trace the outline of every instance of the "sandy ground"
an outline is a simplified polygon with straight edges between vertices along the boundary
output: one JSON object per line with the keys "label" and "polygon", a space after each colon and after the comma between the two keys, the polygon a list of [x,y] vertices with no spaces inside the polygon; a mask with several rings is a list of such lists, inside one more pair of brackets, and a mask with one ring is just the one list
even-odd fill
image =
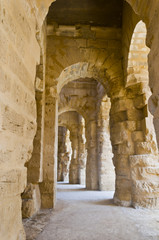
{"label": "sandy ground", "polygon": [[[153,240],[159,240],[159,210],[147,210],[128,208],[120,207],[114,205],[112,200],[113,196],[113,192],[85,191],[84,186],[76,185],[71,185],[59,183],[58,185],[57,202],[56,210],[52,212],[44,227],[38,237],[32,239],[43,240]],[[42,220],[39,219],[39,225]]]}

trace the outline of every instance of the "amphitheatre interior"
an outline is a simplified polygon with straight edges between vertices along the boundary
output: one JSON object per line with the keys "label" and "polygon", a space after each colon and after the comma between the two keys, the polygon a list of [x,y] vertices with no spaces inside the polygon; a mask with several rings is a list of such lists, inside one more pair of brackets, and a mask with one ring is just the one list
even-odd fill
{"label": "amphitheatre interior", "polygon": [[[62,202],[62,191],[69,193],[71,187],[75,195],[70,195],[66,201],[75,206],[71,196],[78,201],[84,192],[94,199],[95,195],[106,197],[109,191],[113,200],[107,204],[103,203],[97,214],[98,224],[109,205],[123,212],[133,208],[134,220],[141,209],[149,214],[153,214],[156,228],[153,236],[139,237],[111,237],[112,240],[121,239],[150,240],[159,238],[159,227],[156,221],[159,208],[159,156],[158,152],[159,142],[159,71],[158,67],[159,59],[159,4],[158,0],[68,0],[0,0],[0,132],[0,170],[0,240],[26,240],[41,239],[52,240],[43,230],[50,220],[45,216],[42,221],[47,222],[40,225],[38,235],[31,237],[31,228],[38,214],[48,213],[51,217],[59,213],[58,207]],[[55,228],[55,240],[65,239],[74,240],[87,240],[105,239],[107,230],[103,230],[102,235],[93,238],[88,234],[84,237],[60,238],[56,236],[56,223]],[[114,214],[108,208],[108,215]]]}

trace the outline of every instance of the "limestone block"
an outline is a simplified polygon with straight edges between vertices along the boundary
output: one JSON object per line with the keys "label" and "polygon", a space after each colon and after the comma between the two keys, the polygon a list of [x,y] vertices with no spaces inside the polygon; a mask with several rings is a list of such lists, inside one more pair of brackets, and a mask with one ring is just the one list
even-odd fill
{"label": "limestone block", "polygon": [[22,217],[24,218],[28,218],[34,215],[35,211],[34,210],[34,203],[32,199],[23,199],[22,204]]}
{"label": "limestone block", "polygon": [[133,180],[140,180],[149,181],[150,178],[152,182],[157,181],[158,181],[159,173],[159,166],[157,167],[140,167],[131,169],[131,176]]}
{"label": "limestone block", "polygon": [[80,179],[79,184],[84,185],[85,185],[86,181],[86,168],[80,168],[79,171],[79,181]]}
{"label": "limestone block", "polygon": [[39,187],[37,184],[28,184],[23,194],[22,195],[22,200],[23,198],[22,205],[22,214],[23,218],[27,218],[32,216],[32,215],[36,214],[39,210],[41,206],[41,199]]}
{"label": "limestone block", "polygon": [[149,166],[154,167],[158,164],[158,156],[156,156],[152,154],[144,154],[142,155],[135,155],[129,156],[129,157],[131,168],[138,167],[145,167]]}
{"label": "limestone block", "polygon": [[133,109],[134,107],[134,105],[133,100],[129,99],[120,99],[122,100],[118,100],[112,104],[111,112],[114,113],[121,112],[125,111],[129,109]]}
{"label": "limestone block", "polygon": [[117,122],[120,122],[128,120],[127,115],[127,111],[121,111],[123,112],[119,112],[117,113],[111,114],[110,118],[111,120],[111,125],[112,125]]}
{"label": "limestone block", "polygon": [[126,127],[130,132],[131,130],[131,132],[136,130],[137,128],[137,122],[135,121],[126,121],[125,125],[126,123]]}
{"label": "limestone block", "polygon": [[144,136],[142,131],[134,131],[132,134],[132,140],[135,142],[143,142],[144,140]]}
{"label": "limestone block", "polygon": [[129,155],[127,154],[117,154],[119,155],[115,154],[113,158],[114,164],[115,162],[115,167],[116,169],[120,169],[124,168],[129,169]]}
{"label": "limestone block", "polygon": [[152,142],[136,142],[135,145],[135,153],[138,155],[149,154],[153,154],[157,152],[156,144]]}
{"label": "limestone block", "polygon": [[8,130],[13,133],[15,133],[19,135],[20,136],[22,136],[24,132],[24,124],[25,120],[24,117],[19,114],[12,109],[8,106],[6,106],[5,109],[2,122],[2,129],[5,130],[7,129]]}
{"label": "limestone block", "polygon": [[132,109],[130,110],[128,110],[127,113],[127,119],[130,121],[135,121],[142,120],[144,118],[144,114],[142,110]]}
{"label": "limestone block", "polygon": [[[9,188],[8,190],[8,196],[3,195],[1,196],[0,197],[1,208],[0,209],[1,222],[0,233],[0,239],[6,240],[11,239],[25,240],[26,239],[25,234],[22,223],[21,218],[22,220],[21,205],[21,201],[20,194],[19,194],[16,196],[15,196],[9,192]],[[16,189],[16,187],[14,190],[15,193]]]}
{"label": "limestone block", "polygon": [[26,184],[26,180],[27,172],[26,168],[22,167],[24,168],[7,169],[9,170],[3,169],[4,170],[0,172],[0,190],[1,188],[0,196],[6,196],[11,195],[9,196],[21,194],[22,191],[23,193]]}
{"label": "limestone block", "polygon": [[141,83],[138,83],[131,85],[126,88],[126,96],[131,99],[132,98],[136,98],[136,96],[142,95],[147,92],[148,87],[146,83],[145,83],[139,82]]}
{"label": "limestone block", "polygon": [[[129,138],[130,140],[130,136],[131,136],[129,132],[125,129],[123,128],[125,127],[119,128],[113,127],[111,130],[111,140],[113,145],[121,144],[128,141]],[[118,124],[117,126],[119,126]]]}
{"label": "limestone block", "polygon": [[158,209],[159,207],[159,197],[146,197],[138,195],[137,196],[133,196],[133,200],[132,203],[133,207],[137,209],[140,208]]}
{"label": "limestone block", "polygon": [[135,108],[140,109],[142,109],[147,103],[147,99],[146,94],[142,94],[144,95],[139,96],[134,99],[134,104]]}
{"label": "limestone block", "polygon": [[133,206],[136,207],[157,208],[158,208],[158,202],[154,199],[158,199],[159,195],[159,185],[158,181],[159,171],[159,165],[158,156],[151,155],[147,154],[148,155],[138,155],[130,156],[131,175],[132,179],[132,198]]}
{"label": "limestone block", "polygon": [[126,179],[121,177],[122,176],[118,177],[117,175],[116,180],[116,188],[114,196],[114,202],[118,205],[127,206],[125,207],[130,206],[131,206],[131,183],[130,179]]}
{"label": "limestone block", "polygon": [[118,145],[116,146],[118,146],[117,149],[117,153],[122,155],[126,154],[130,154],[130,155],[134,152],[134,148],[133,143],[130,142],[126,142],[126,143]]}
{"label": "limestone block", "polygon": [[71,161],[69,173],[69,183],[72,184],[79,184],[79,180],[80,182],[79,177],[79,171],[80,167],[79,164],[73,164],[72,161]]}

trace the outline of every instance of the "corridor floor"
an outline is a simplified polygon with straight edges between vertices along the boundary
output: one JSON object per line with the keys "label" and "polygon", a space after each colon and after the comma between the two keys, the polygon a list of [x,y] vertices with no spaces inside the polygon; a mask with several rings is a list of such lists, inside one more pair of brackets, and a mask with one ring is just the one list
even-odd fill
{"label": "corridor floor", "polygon": [[155,210],[145,210],[129,208],[125,208],[113,205],[112,196],[113,198],[113,192],[87,191],[82,186],[76,185],[62,184],[58,184],[57,203],[56,210],[52,214],[50,220],[44,229],[36,239],[39,240],[152,240],[159,240],[159,211]]}

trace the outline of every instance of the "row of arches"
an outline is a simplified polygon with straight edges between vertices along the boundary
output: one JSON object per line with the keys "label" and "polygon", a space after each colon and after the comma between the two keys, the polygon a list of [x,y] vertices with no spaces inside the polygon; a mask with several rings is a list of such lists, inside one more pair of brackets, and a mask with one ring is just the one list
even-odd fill
{"label": "row of arches", "polygon": [[[1,168],[5,171],[1,178],[2,198],[2,203],[9,202],[7,209],[8,221],[14,206],[17,212],[16,221],[17,229],[13,226],[12,231],[15,235],[15,239],[25,239],[21,221],[21,205],[20,194],[26,186],[26,166],[27,168],[27,183],[30,187],[32,194],[28,196],[27,189],[23,194],[23,206],[27,212],[29,207],[35,203],[36,195],[41,200],[30,214],[35,213],[40,207],[47,208],[54,207],[56,200],[57,154],[58,130],[58,111],[62,114],[67,111],[75,111],[78,103],[67,99],[67,106],[62,102],[60,107],[58,100],[60,92],[69,82],[81,79],[93,79],[99,82],[102,86],[98,84],[98,88],[104,88],[106,93],[99,107],[99,119],[94,120],[94,112],[89,116],[90,121],[86,121],[85,127],[86,131],[87,144],[91,146],[87,153],[87,159],[91,159],[92,163],[87,169],[96,169],[87,173],[88,189],[98,189],[99,176],[97,159],[102,159],[102,146],[97,146],[92,139],[97,138],[99,143],[105,133],[101,130],[109,121],[110,135],[116,179],[114,202],[121,205],[126,206],[158,208],[158,148],[157,143],[159,138],[158,131],[158,33],[157,27],[158,17],[154,9],[158,10],[158,1],[139,1],[127,0],[131,6],[124,4],[124,12],[123,31],[117,29],[112,32],[105,29],[98,31],[94,28],[90,30],[96,33],[96,39],[87,38],[83,35],[78,38],[61,36],[60,28],[47,36],[47,53],[45,49],[46,43],[43,35],[46,30],[46,21],[42,28],[50,3],[54,1],[25,1],[19,3],[21,8],[14,13],[9,8],[8,13],[4,11],[8,3],[1,1],[2,10],[1,21],[2,34],[4,38],[0,39],[0,44],[2,53],[0,58],[2,71],[6,71],[9,65],[8,75],[4,75],[6,85],[2,86],[1,100],[2,104],[2,155]],[[104,108],[104,103],[110,101],[109,120],[104,122],[101,118],[106,119],[105,113],[100,113],[100,108]],[[86,110],[92,107],[92,103],[85,106],[83,101],[82,106],[78,106],[80,114],[87,120]],[[17,94],[10,94],[11,90],[6,83],[14,79],[12,86]],[[35,56],[29,57],[26,53],[30,45],[30,52],[35,49]],[[36,75],[36,86],[34,86],[35,64],[39,65]],[[4,102],[8,99],[14,99],[7,107],[3,107]],[[11,21],[11,15],[19,20],[18,26]],[[4,146],[6,141],[11,142],[9,150]],[[21,92],[26,87],[25,96],[19,97]],[[4,226],[3,233],[9,239],[6,228]],[[34,94],[36,88],[37,115]],[[29,66],[27,71],[23,70],[25,63]],[[1,210],[3,220],[5,218],[5,210]],[[12,138],[18,134],[17,143]],[[24,36],[25,40],[22,44],[18,44]],[[19,13],[24,10],[24,19]],[[27,30],[33,33],[26,37]],[[5,41],[7,30],[9,40]],[[10,3],[12,7],[16,9],[14,3]],[[36,131],[33,146],[32,150],[32,142]],[[104,41],[101,36],[108,37]],[[23,22],[24,28],[19,26]],[[42,48],[40,62],[40,48]],[[23,36],[20,41],[19,34]],[[15,109],[18,114],[13,114]],[[36,118],[37,120],[37,132],[36,129]],[[9,32],[10,28],[15,30]],[[98,165],[102,166],[103,161]],[[11,195],[14,195],[11,202]],[[17,85],[13,84],[17,80]]]}
{"label": "row of arches", "polygon": [[[149,186],[151,179],[151,173],[146,181],[144,176],[142,176],[140,171],[144,171],[148,174],[146,169],[150,167],[149,163],[147,159],[156,159],[158,152],[153,124],[152,117],[147,108],[147,104],[150,93],[148,85],[148,75],[147,56],[149,51],[145,44],[146,30],[146,25],[141,21],[136,24],[131,41],[128,58],[126,82],[122,82],[121,67],[121,54],[110,52],[106,54],[106,50],[101,50],[97,42],[92,42],[97,44],[97,48],[93,49],[86,46],[87,56],[93,62],[78,62],[81,55],[81,48],[73,44],[72,39],[65,41],[63,50],[71,54],[65,53],[62,64],[58,55],[61,51],[61,39],[49,37],[48,48],[48,58],[46,72],[46,101],[45,111],[46,125],[45,129],[46,135],[44,155],[46,159],[43,165],[43,180],[40,184],[42,207],[46,208],[53,206],[56,189],[57,153],[57,145],[58,111],[59,113],[59,126],[63,126],[70,130],[70,139],[72,143],[72,157],[70,161],[69,172],[69,183],[78,183],[83,182],[82,178],[83,174],[80,166],[81,161],[78,157],[78,131],[79,127],[76,120],[76,124],[72,122],[77,112],[83,116],[85,122],[87,158],[86,170],[86,188],[91,190],[95,189],[106,190],[114,190],[114,177],[116,180],[115,189],[114,202],[120,205],[129,206],[142,206],[155,205],[152,201],[151,191],[145,193],[142,186],[143,183]],[[85,87],[81,90],[81,85],[85,83]],[[71,62],[66,61],[66,55]],[[51,83],[56,85],[50,88]],[[95,58],[93,59],[92,50],[94,53]],[[82,59],[86,60],[84,53]],[[119,51],[119,43],[116,51]],[[75,51],[71,46],[75,46]],[[111,70],[113,75],[110,77]],[[78,63],[72,64],[73,61]],[[59,58],[55,60],[55,56]],[[31,168],[35,171],[36,168]]]}

